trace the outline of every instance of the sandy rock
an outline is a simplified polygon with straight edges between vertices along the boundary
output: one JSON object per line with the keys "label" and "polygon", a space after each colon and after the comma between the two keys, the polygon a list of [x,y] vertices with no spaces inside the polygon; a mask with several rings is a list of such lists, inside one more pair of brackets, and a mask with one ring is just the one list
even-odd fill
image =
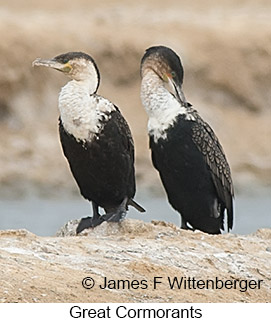
{"label": "sandy rock", "polygon": [[[271,229],[262,229],[251,235],[241,236],[230,234],[214,236],[198,232],[185,231],[171,224],[155,221],[148,223],[136,220],[127,219],[120,224],[104,223],[94,229],[85,230],[78,236],[73,236],[78,221],[71,222],[60,229],[56,237],[39,237],[25,230],[0,231],[0,302],[6,302],[269,302],[271,298],[271,253],[267,250],[271,245]],[[174,277],[199,280],[214,279],[237,281],[237,289],[186,289],[170,288],[168,279],[174,279]],[[102,289],[98,286],[103,284],[105,277],[109,280],[120,281],[119,289],[113,288]],[[84,289],[81,282],[86,277],[94,278],[95,286],[91,289]],[[244,288],[245,280],[260,284],[260,289]],[[161,282],[154,290],[154,277],[162,277]],[[123,290],[121,280],[126,280]],[[134,288],[128,286],[133,280]],[[243,285],[238,285],[239,280],[243,281]]]}

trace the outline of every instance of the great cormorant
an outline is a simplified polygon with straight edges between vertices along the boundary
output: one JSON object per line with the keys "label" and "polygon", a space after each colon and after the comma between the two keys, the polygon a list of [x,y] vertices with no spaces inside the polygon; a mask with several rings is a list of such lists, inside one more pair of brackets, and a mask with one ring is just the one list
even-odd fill
{"label": "great cormorant", "polygon": [[[93,217],[82,218],[77,228],[77,233],[89,227],[94,227],[105,221],[113,221],[117,222],[124,218],[129,204],[141,212],[146,211],[133,200],[135,193],[134,146],[129,126],[119,110],[113,103],[97,94],[100,78],[99,70],[92,57],[82,52],[69,52],[48,60],[37,59],[33,62],[33,66],[43,66],[52,68],[62,72],[72,79],[61,90],[58,104],[60,113],[59,124],[59,133],[64,154],[69,163],[71,171],[79,187],[81,193],[84,198],[92,202],[93,210]],[[106,210],[104,215],[99,215],[99,206]]]}
{"label": "great cormorant", "polygon": [[223,150],[213,130],[200,116],[196,110],[186,100],[182,90],[183,76],[184,72],[180,59],[174,51],[164,46],[155,46],[146,50],[141,62],[141,75],[142,79],[141,90],[141,100],[149,116],[148,131],[153,165],[158,170],[170,204],[181,214],[183,229],[198,229],[211,234],[219,234],[224,228],[224,220],[225,210],[227,210],[227,226],[229,231],[233,225],[233,199],[234,195],[230,169]]}

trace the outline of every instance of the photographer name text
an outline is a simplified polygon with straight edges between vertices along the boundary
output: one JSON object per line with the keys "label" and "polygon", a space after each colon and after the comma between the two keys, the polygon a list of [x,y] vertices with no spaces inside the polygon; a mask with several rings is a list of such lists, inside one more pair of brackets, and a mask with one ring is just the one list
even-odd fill
{"label": "photographer name text", "polygon": [[210,289],[214,290],[229,289],[235,289],[241,292],[245,292],[249,290],[261,289],[264,280],[246,279],[221,279],[217,277],[210,279],[199,279],[194,277],[190,277],[180,276],[168,277],[156,276],[149,280],[145,279],[132,279],[134,280],[127,279],[113,279],[105,277],[104,276],[103,281],[97,284],[92,277],[86,277],[82,280],[82,284],[85,289],[91,289],[94,287],[99,288],[102,290],[108,289],[111,290],[135,290],[142,289],[142,290],[150,288],[155,290],[164,285],[170,289],[185,290]]}

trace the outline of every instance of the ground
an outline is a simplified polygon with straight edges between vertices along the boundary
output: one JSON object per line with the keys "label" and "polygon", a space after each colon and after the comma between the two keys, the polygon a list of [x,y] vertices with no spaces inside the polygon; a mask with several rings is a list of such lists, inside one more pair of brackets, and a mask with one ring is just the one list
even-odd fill
{"label": "ground", "polygon": [[[271,229],[262,229],[248,236],[240,236],[229,234],[217,236],[196,232],[185,231],[165,222],[146,223],[129,219],[120,224],[104,223],[94,229],[86,230],[79,236],[73,236],[77,221],[69,223],[61,229],[56,237],[39,237],[25,230],[9,231],[0,231],[0,287],[0,302],[168,302],[269,302],[271,298]],[[194,278],[198,280],[214,279],[237,281],[236,289],[181,289],[169,287],[168,276],[171,281],[175,277]],[[103,283],[105,277],[109,280],[128,280],[133,283],[134,289],[128,287],[117,289],[102,289],[98,286]],[[90,276],[95,282],[93,289],[83,289],[82,279]],[[161,282],[154,290],[154,277],[162,277]],[[251,281],[250,286],[246,291],[245,280]],[[238,279],[243,281],[239,287]]]}

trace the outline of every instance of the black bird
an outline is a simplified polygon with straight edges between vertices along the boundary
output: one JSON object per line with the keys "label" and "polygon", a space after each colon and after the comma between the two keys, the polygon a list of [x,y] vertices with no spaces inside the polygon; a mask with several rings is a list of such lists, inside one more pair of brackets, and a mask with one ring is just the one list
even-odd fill
{"label": "black bird", "polygon": [[141,62],[141,75],[142,79],[141,90],[141,100],[149,116],[148,129],[153,166],[158,170],[170,204],[182,215],[182,229],[198,229],[211,234],[219,234],[224,228],[224,221],[225,209],[227,212],[227,226],[229,231],[233,225],[233,199],[234,195],[230,169],[223,150],[215,134],[209,125],[203,120],[195,109],[186,100],[182,90],[183,76],[183,69],[180,58],[172,49],[162,46],[155,46],[146,50]]}
{"label": "black bird", "polygon": [[[82,52],[69,52],[48,60],[37,59],[33,62],[33,66],[43,66],[52,68],[62,72],[72,79],[61,90],[59,97],[59,109],[60,113],[59,124],[59,133],[64,154],[69,163],[71,171],[79,187],[81,193],[84,198],[92,202],[93,210],[93,217],[82,218],[77,228],[77,233],[89,227],[94,227],[106,220],[117,222],[124,218],[129,204],[141,212],[146,211],[133,200],[135,192],[134,147],[133,141],[129,127],[120,111],[113,103],[97,94],[100,78],[99,70],[92,57]],[[106,210],[104,215],[99,215],[99,206]]]}

